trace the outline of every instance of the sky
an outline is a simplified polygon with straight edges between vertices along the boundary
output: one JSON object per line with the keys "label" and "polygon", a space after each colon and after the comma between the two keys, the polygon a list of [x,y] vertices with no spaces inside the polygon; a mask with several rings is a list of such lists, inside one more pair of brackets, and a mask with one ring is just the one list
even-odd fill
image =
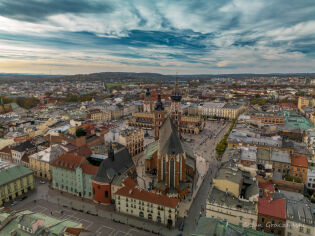
{"label": "sky", "polygon": [[132,0],[0,0],[0,73],[76,74],[112,71],[129,72],[151,72],[165,74],[211,74],[246,73],[292,73],[315,72],[315,0]]}

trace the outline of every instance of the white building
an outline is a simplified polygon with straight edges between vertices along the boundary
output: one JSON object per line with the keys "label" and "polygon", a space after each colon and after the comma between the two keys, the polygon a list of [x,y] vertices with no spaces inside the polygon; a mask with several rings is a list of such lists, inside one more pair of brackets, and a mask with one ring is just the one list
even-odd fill
{"label": "white building", "polygon": [[312,167],[308,169],[306,183],[306,187],[309,189],[315,190],[315,168],[313,167]]}
{"label": "white building", "polygon": [[132,179],[128,177],[123,182],[124,186],[118,190],[115,194],[115,205],[116,211],[127,214],[142,218],[166,225],[171,226],[175,226],[177,219],[178,211],[179,199],[175,198],[170,198],[165,195],[155,193],[140,189]]}

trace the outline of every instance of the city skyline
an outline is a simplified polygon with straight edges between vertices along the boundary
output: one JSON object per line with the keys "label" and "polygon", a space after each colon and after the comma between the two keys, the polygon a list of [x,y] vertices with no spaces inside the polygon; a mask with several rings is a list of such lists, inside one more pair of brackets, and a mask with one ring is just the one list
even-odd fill
{"label": "city skyline", "polygon": [[238,73],[292,73],[315,72],[315,15],[315,3],[311,0],[294,1],[290,0],[272,1],[245,0],[207,1],[192,2],[187,0],[172,2],[162,0],[157,2],[149,1],[92,1],[78,0],[39,1],[33,0],[23,2],[12,0],[0,0],[0,73],[68,74],[73,74],[112,71],[133,72],[155,72],[163,74],[215,74]]}

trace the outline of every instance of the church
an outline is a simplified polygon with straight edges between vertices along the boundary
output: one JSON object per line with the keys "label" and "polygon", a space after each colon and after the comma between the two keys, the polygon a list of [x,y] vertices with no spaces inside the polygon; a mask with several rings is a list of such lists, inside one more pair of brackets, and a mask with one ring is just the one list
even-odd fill
{"label": "church", "polygon": [[[176,82],[174,90],[171,97],[172,101],[171,107],[169,112],[172,114],[171,117],[173,120],[176,127],[180,126],[180,132],[185,133],[195,134],[199,134],[203,130],[205,126],[205,122],[201,117],[197,116],[194,117],[190,116],[184,116],[182,111],[181,104],[182,95],[177,83]],[[153,100],[149,88],[148,88],[145,94],[145,97],[143,103],[143,112],[139,112],[133,113],[131,118],[127,121],[127,125],[140,128],[145,128],[154,129],[156,125],[154,121],[157,121],[155,116],[157,111],[154,108]],[[159,103],[159,101],[155,104]]]}
{"label": "church", "polygon": [[196,171],[196,161],[192,150],[181,141],[181,95],[177,86],[176,86],[171,97],[172,99],[171,110],[169,114],[166,115],[160,94],[154,110],[154,129],[155,141],[147,146],[145,153],[145,172],[156,177],[153,183],[153,188],[169,196],[183,198],[192,190],[194,183]]}

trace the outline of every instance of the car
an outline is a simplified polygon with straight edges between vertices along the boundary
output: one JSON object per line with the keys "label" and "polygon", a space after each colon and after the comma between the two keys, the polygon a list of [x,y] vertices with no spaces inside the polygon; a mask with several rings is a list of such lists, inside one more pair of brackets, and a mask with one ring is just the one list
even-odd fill
{"label": "car", "polygon": [[27,196],[25,195],[23,196],[22,196],[21,200],[23,200],[27,198]]}
{"label": "car", "polygon": [[184,221],[182,221],[179,225],[178,229],[179,231],[183,231],[184,227]]}
{"label": "car", "polygon": [[46,182],[42,180],[40,180],[40,184],[45,184]]}
{"label": "car", "polygon": [[15,206],[17,203],[18,202],[14,201],[11,203],[11,206]]}

